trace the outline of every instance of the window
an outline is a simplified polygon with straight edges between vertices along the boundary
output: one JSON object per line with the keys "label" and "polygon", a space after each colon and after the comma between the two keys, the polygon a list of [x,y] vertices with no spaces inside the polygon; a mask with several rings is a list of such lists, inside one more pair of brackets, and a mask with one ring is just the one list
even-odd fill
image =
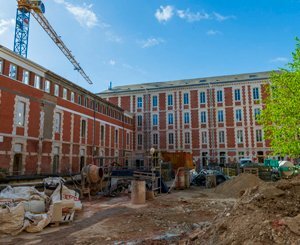
{"label": "window", "polygon": [[174,95],[170,94],[168,96],[168,106],[173,106],[173,96]]}
{"label": "window", "polygon": [[105,129],[104,125],[101,125],[101,132],[99,133],[101,133],[100,137],[101,135],[100,139],[101,137],[101,141],[104,141],[105,137],[105,130],[103,129]]}
{"label": "window", "polygon": [[189,103],[189,94],[188,93],[184,93],[184,105],[188,105]]}
{"label": "window", "polygon": [[206,123],[206,111],[202,111],[200,114],[200,117],[201,123]]}
{"label": "window", "polygon": [[81,137],[84,138],[86,137],[86,122],[87,121],[83,120],[81,122]]}
{"label": "window", "polygon": [[253,88],[253,100],[259,100],[259,96],[260,98],[259,93],[259,88],[257,87],[255,88]]}
{"label": "window", "polygon": [[82,99],[81,95],[78,95],[78,104],[81,105],[82,105]]}
{"label": "window", "polygon": [[116,128],[115,133],[115,144],[118,144],[118,130]]}
{"label": "window", "polygon": [[207,144],[207,133],[208,132],[204,131],[201,133],[202,143],[203,144]]}
{"label": "window", "polygon": [[67,99],[67,89],[65,88],[63,88],[63,99]]}
{"label": "window", "polygon": [[225,142],[225,132],[223,131],[219,131],[219,142],[220,144],[224,144]]}
{"label": "window", "polygon": [[71,102],[74,102],[75,98],[74,92],[71,92]]}
{"label": "window", "polygon": [[17,77],[17,66],[13,64],[10,64],[9,71],[9,77],[13,79],[16,79]]}
{"label": "window", "polygon": [[240,101],[241,100],[240,95],[240,89],[235,89],[234,92],[235,97],[235,101]]}
{"label": "window", "polygon": [[45,92],[50,93],[50,81],[46,80],[45,83],[45,87],[44,90],[45,88]]}
{"label": "window", "polygon": [[170,145],[174,144],[174,134],[173,133],[169,133],[168,136],[168,141]]}
{"label": "window", "polygon": [[237,109],[236,112],[236,113],[235,117],[237,122],[241,122],[242,120],[242,110],[241,109]]}
{"label": "window", "polygon": [[200,104],[205,104],[206,103],[206,99],[205,92],[200,92]]}
{"label": "window", "polygon": [[143,138],[142,134],[141,134],[136,135],[138,136],[138,140],[136,141],[138,141],[138,145],[142,146],[140,145],[142,145]]}
{"label": "window", "polygon": [[54,87],[54,95],[58,97],[59,97],[59,85],[55,84]]}
{"label": "window", "polygon": [[184,141],[185,139],[185,144],[190,144],[190,132],[185,132],[185,136]]}
{"label": "window", "polygon": [[126,141],[127,145],[130,145],[130,134],[128,133],[126,133]]}
{"label": "window", "polygon": [[263,130],[259,129],[257,130],[256,131],[256,141],[258,142],[262,142],[262,131]]}
{"label": "window", "polygon": [[29,83],[29,71],[25,70],[23,70],[23,74],[22,81],[23,83],[28,85]]}
{"label": "window", "polygon": [[56,112],[55,115],[55,133],[61,133],[61,113]]}
{"label": "window", "polygon": [[25,124],[25,114],[26,106],[25,108],[26,104],[23,102],[19,101],[17,104],[17,118],[16,122],[18,126],[24,126]]}
{"label": "window", "polygon": [[224,115],[222,114],[224,114],[223,110],[219,110],[218,113],[218,122],[224,122]]}
{"label": "window", "polygon": [[189,124],[190,122],[190,117],[189,112],[185,112],[184,115],[184,122],[185,124]]}
{"label": "window", "polygon": [[142,97],[138,97],[137,100],[137,108],[142,108],[143,104]]}
{"label": "window", "polygon": [[158,115],[156,114],[154,114],[152,120],[153,118],[152,123],[153,121],[153,126],[157,126],[158,124]]}
{"label": "window", "polygon": [[158,134],[154,133],[156,134],[153,134],[153,143],[154,145],[158,145]]}
{"label": "window", "polygon": [[34,83],[34,87],[38,89],[42,88],[41,87],[41,77],[37,75],[35,75]]}
{"label": "window", "polygon": [[153,107],[157,107],[158,103],[158,97],[157,96],[153,96],[152,99],[152,105]]}
{"label": "window", "polygon": [[87,107],[88,107],[88,98],[86,96],[84,99],[84,106]]}
{"label": "window", "polygon": [[243,131],[241,130],[237,130],[237,142],[238,144],[243,143]]}
{"label": "window", "polygon": [[174,117],[173,113],[169,113],[168,116],[168,123],[169,125],[173,125],[174,121]]}
{"label": "window", "polygon": [[261,113],[261,109],[259,108],[255,108],[254,111],[254,116],[256,122],[258,120]]}
{"label": "window", "polygon": [[0,74],[4,73],[3,72],[3,60],[0,59]]}
{"label": "window", "polygon": [[219,90],[218,92],[217,90],[217,102],[221,103],[222,101],[223,103],[223,91]]}
{"label": "window", "polygon": [[143,118],[142,115],[138,115],[137,118],[137,126],[142,126],[143,122]]}

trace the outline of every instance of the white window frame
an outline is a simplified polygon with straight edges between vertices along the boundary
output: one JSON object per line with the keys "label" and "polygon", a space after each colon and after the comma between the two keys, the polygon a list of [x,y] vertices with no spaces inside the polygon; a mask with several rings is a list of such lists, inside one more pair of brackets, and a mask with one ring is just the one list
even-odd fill
{"label": "white window frame", "polygon": [[158,114],[153,114],[152,117],[152,124],[153,126],[157,126],[158,124]]}
{"label": "white window frame", "polygon": [[171,132],[169,133],[168,134],[168,144],[170,145],[174,145],[174,134],[175,133]]}
{"label": "white window frame", "polygon": [[263,142],[263,133],[262,129],[256,129],[256,142],[260,143]]}
{"label": "white window frame", "polygon": [[167,105],[169,106],[173,106],[173,94],[168,94],[167,97]]}
{"label": "white window frame", "polygon": [[190,124],[190,113],[188,112],[184,112],[184,116],[183,114],[184,118],[183,117],[184,120],[184,124]]}
{"label": "white window frame", "polygon": [[154,108],[158,107],[158,96],[157,95],[153,95],[152,98],[152,107]]}
{"label": "white window frame", "polygon": [[60,85],[56,84],[54,86],[54,94],[55,96],[59,97],[59,86]]}
{"label": "white window frame", "polygon": [[[22,101],[17,101],[17,106],[16,110],[17,108],[16,117],[16,125],[19,127],[24,127],[26,122],[25,123],[26,117],[26,102]],[[22,105],[22,108],[19,106]]]}
{"label": "white window frame", "polygon": [[185,132],[184,136],[185,144],[190,144],[191,140],[190,142],[190,132]]}
{"label": "white window frame", "polygon": [[70,96],[71,102],[73,102],[74,104],[75,98],[75,93],[73,92],[71,92],[71,98]]}
{"label": "white window frame", "polygon": [[143,144],[143,135],[141,134],[137,134],[137,144],[140,146],[144,145]]}
{"label": "white window frame", "polygon": [[3,59],[0,59],[0,74],[3,74],[3,63],[4,65]]}
{"label": "white window frame", "polygon": [[256,101],[260,99],[260,91],[259,87],[253,87],[252,90],[252,94],[253,96],[252,97],[254,101]]}
{"label": "white window frame", "polygon": [[223,91],[221,90],[217,90],[217,103],[222,103],[223,101]]}
{"label": "white window frame", "polygon": [[67,100],[67,89],[65,88],[63,88],[63,99]]}
{"label": "white window frame", "polygon": [[54,124],[55,129],[55,133],[61,133],[61,127],[62,123],[61,125],[62,118],[62,114],[59,112],[55,112],[55,126]]}
{"label": "white window frame", "polygon": [[183,104],[185,105],[189,105],[189,93],[187,92],[186,91],[183,95]]}
{"label": "white window frame", "polygon": [[174,125],[174,113],[168,113],[168,125]]}
{"label": "white window frame", "polygon": [[235,101],[241,101],[241,91],[238,87],[238,89],[234,89],[234,97]]}
{"label": "white window frame", "polygon": [[140,95],[138,98],[137,96],[137,108],[142,108],[143,106],[143,99]]}
{"label": "white window frame", "polygon": [[39,89],[41,89],[41,77],[39,75],[35,75],[34,80],[34,88]]}
{"label": "white window frame", "polygon": [[16,65],[12,63],[10,63],[9,70],[9,76],[11,79],[15,79],[16,81],[17,77],[17,65]]}
{"label": "white window frame", "polygon": [[236,138],[237,144],[241,144],[244,143],[244,133],[242,129],[238,129],[236,132]]}
{"label": "white window frame", "polygon": [[152,144],[154,145],[158,145],[158,133],[153,133],[152,138]]}
{"label": "white window frame", "polygon": [[25,85],[29,85],[30,76],[30,72],[29,71],[24,69],[23,72],[22,79],[22,83],[27,84]]}
{"label": "white window frame", "polygon": [[217,120],[219,123],[223,123],[224,121],[224,110],[218,110],[217,115]]}
{"label": "white window frame", "polygon": [[44,88],[45,92],[50,93],[50,88],[51,84],[49,80],[45,80],[45,84]]}
{"label": "white window frame", "polygon": [[235,112],[235,118],[236,122],[242,122],[243,118],[242,109],[236,109]]}
{"label": "white window frame", "polygon": [[206,111],[200,111],[200,122],[203,124],[207,122],[207,120],[206,113],[207,115]]}
{"label": "white window frame", "polygon": [[225,131],[224,130],[220,130],[218,133],[218,136],[219,144],[225,144]]}
{"label": "white window frame", "polygon": [[261,112],[261,108],[254,108],[254,120],[257,122],[258,121],[257,116],[260,116]]}
{"label": "white window frame", "polygon": [[205,91],[201,91],[199,94],[199,100],[200,104],[205,104],[206,102],[206,92]]}

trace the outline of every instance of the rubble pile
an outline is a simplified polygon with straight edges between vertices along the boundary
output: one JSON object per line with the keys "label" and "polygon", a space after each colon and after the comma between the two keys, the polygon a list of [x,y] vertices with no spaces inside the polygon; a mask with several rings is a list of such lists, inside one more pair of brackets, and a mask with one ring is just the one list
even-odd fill
{"label": "rubble pile", "polygon": [[240,196],[244,190],[249,188],[254,187],[264,182],[255,176],[256,175],[251,174],[243,173],[238,176],[228,181],[226,181],[217,187],[215,190],[216,193],[219,194],[223,195],[228,198],[236,198],[240,197]]}
{"label": "rubble pile", "polygon": [[[236,204],[231,208],[225,210],[220,216],[216,217],[214,222],[210,227],[203,229],[199,229],[189,236],[189,241],[198,244],[299,244],[300,238],[300,176],[290,180],[282,180],[276,183],[267,183],[257,180],[257,185],[241,191],[242,196],[238,198]],[[239,182],[239,178],[247,178],[243,176],[236,177],[235,183]],[[228,181],[227,185],[230,189],[232,183]],[[232,190],[228,191],[230,195]]]}

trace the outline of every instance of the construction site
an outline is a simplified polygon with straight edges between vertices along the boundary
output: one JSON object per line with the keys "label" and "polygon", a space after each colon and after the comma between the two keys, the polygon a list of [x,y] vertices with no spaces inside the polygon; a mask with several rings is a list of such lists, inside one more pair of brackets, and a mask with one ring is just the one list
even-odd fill
{"label": "construction site", "polygon": [[[56,32],[45,16],[45,6],[42,1],[26,0],[17,0],[14,45],[13,51],[0,44],[0,244],[183,244],[289,244],[300,244],[300,158],[273,154],[270,140],[264,138],[264,129],[259,120],[268,95],[267,91],[270,85],[271,71],[125,85],[113,87],[111,82],[107,90],[96,93],[90,91],[27,58],[30,16],[34,19],[72,65],[88,85],[93,83],[71,51]],[[55,1],[70,8],[71,4],[64,1]],[[183,13],[177,10],[178,17],[183,18]],[[156,18],[163,18],[156,13]]]}

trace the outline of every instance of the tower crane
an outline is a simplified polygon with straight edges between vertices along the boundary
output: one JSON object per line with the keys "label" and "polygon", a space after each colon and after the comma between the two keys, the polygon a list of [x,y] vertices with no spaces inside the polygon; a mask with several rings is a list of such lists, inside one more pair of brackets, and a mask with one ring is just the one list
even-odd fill
{"label": "tower crane", "polygon": [[55,31],[48,21],[44,15],[45,11],[45,7],[42,1],[38,0],[17,0],[18,6],[17,5],[16,22],[15,30],[14,47],[14,51],[27,59],[28,41],[29,31],[30,15],[32,14],[33,16],[54,42],[73,65],[75,70],[77,70],[88,83],[92,85],[92,82],[86,74],[78,62],[64,43],[59,35]]}

